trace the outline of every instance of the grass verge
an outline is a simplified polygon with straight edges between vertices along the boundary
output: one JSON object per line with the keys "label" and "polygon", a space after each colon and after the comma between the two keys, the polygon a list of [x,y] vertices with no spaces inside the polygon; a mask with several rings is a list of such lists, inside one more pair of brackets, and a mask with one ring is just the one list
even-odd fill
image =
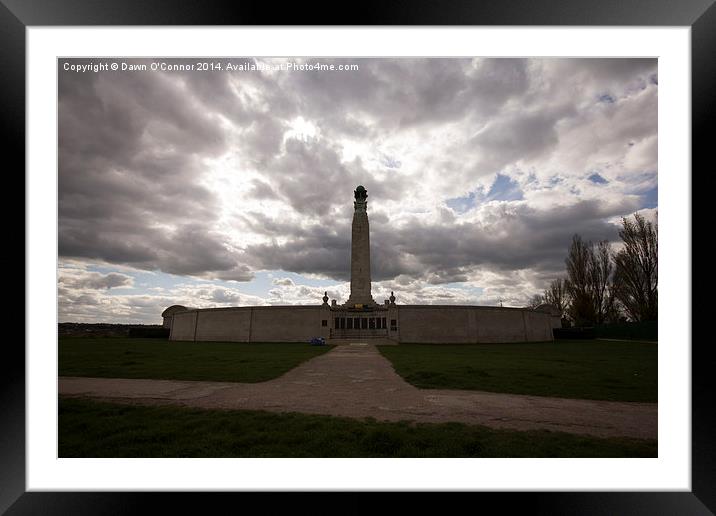
{"label": "grass verge", "polygon": [[108,403],[82,399],[59,398],[59,457],[657,457],[657,441],[622,438],[603,439],[557,432],[498,430],[458,423],[416,424],[405,422],[393,423],[292,413],[280,414],[257,411],[225,411],[166,406],[143,406]]}
{"label": "grass verge", "polygon": [[497,344],[447,345],[402,344],[398,346],[379,346],[380,353],[391,361],[397,373],[410,383],[420,388],[461,389],[520,394],[584,399],[645,402],[657,402],[657,345],[652,343],[621,341],[575,340],[559,340],[554,342]]}
{"label": "grass verge", "polygon": [[307,343],[237,343],[215,342],[186,342],[151,339],[107,338],[59,338],[59,376],[72,376],[188,380],[240,382],[252,383],[266,381],[278,377],[307,360],[327,352],[332,346],[313,346]]}

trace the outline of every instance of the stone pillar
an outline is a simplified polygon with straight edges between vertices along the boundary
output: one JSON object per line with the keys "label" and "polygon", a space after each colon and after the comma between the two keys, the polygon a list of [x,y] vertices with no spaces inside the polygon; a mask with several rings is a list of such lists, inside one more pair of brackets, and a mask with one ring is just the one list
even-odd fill
{"label": "stone pillar", "polygon": [[[320,330],[320,336],[326,339],[330,339],[330,331],[332,327],[333,321],[331,315],[331,311],[329,306],[327,302],[324,302],[321,309],[320,314],[321,325]],[[323,327],[323,321],[326,321],[326,325]]]}
{"label": "stone pillar", "polygon": [[365,188],[359,185],[355,191],[354,214],[352,224],[351,257],[351,288],[350,297],[344,306],[351,307],[358,305],[363,305],[363,307],[376,306],[371,294],[370,250],[369,231],[369,225],[367,213],[367,192]]}
{"label": "stone pillar", "polygon": [[[388,306],[387,322],[388,330],[388,338],[397,342],[400,342],[400,328],[399,311],[398,307],[394,302],[394,298],[391,292],[393,300]],[[393,331],[393,325],[391,324],[392,320],[396,320],[396,325],[397,331]]]}

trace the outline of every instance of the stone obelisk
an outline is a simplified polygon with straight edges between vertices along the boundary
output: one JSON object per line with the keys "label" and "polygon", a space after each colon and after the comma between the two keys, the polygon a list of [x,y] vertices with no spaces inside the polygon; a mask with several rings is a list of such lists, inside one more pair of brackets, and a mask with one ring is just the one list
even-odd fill
{"label": "stone obelisk", "polygon": [[359,308],[377,306],[371,295],[370,243],[369,238],[369,225],[367,213],[367,190],[360,184],[354,192],[355,199],[352,226],[351,257],[351,290],[349,298],[344,306],[351,308]]}

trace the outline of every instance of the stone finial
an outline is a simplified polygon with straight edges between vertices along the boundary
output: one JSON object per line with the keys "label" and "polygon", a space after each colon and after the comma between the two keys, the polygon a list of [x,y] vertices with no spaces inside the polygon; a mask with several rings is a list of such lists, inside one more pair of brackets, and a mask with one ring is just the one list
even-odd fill
{"label": "stone finial", "polygon": [[326,305],[328,304],[328,301],[329,299],[327,295],[327,291],[323,293],[325,294],[324,295],[322,299],[323,300],[323,304]]}
{"label": "stone finial", "polygon": [[337,301],[334,299],[333,301],[332,299],[331,306],[336,307],[337,305]]}
{"label": "stone finial", "polygon": [[354,202],[354,209],[358,212],[367,212],[367,190],[361,185],[359,185],[354,192],[355,201]]}
{"label": "stone finial", "polygon": [[390,304],[395,304],[395,298],[394,293],[395,292],[391,291],[391,295],[389,299],[390,300]]}
{"label": "stone finial", "polygon": [[359,185],[354,192],[355,200],[359,202],[365,202],[368,196],[367,191],[362,185]]}

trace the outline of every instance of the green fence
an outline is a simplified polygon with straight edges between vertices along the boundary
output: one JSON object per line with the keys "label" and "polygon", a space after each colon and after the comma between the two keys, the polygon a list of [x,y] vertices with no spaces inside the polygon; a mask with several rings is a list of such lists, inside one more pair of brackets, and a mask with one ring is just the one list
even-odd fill
{"label": "green fence", "polygon": [[600,325],[589,327],[557,328],[553,330],[555,339],[593,339],[597,338],[610,339],[658,341],[658,325],[657,321],[649,321],[647,322],[637,322]]}
{"label": "green fence", "polygon": [[568,340],[581,339],[595,339],[595,332],[593,327],[572,327],[570,328],[553,328],[553,334],[556,339],[564,339]]}
{"label": "green fence", "polygon": [[648,321],[646,322],[641,322],[625,323],[605,325],[595,326],[595,334],[596,338],[603,338],[624,339],[658,341],[658,321]]}

